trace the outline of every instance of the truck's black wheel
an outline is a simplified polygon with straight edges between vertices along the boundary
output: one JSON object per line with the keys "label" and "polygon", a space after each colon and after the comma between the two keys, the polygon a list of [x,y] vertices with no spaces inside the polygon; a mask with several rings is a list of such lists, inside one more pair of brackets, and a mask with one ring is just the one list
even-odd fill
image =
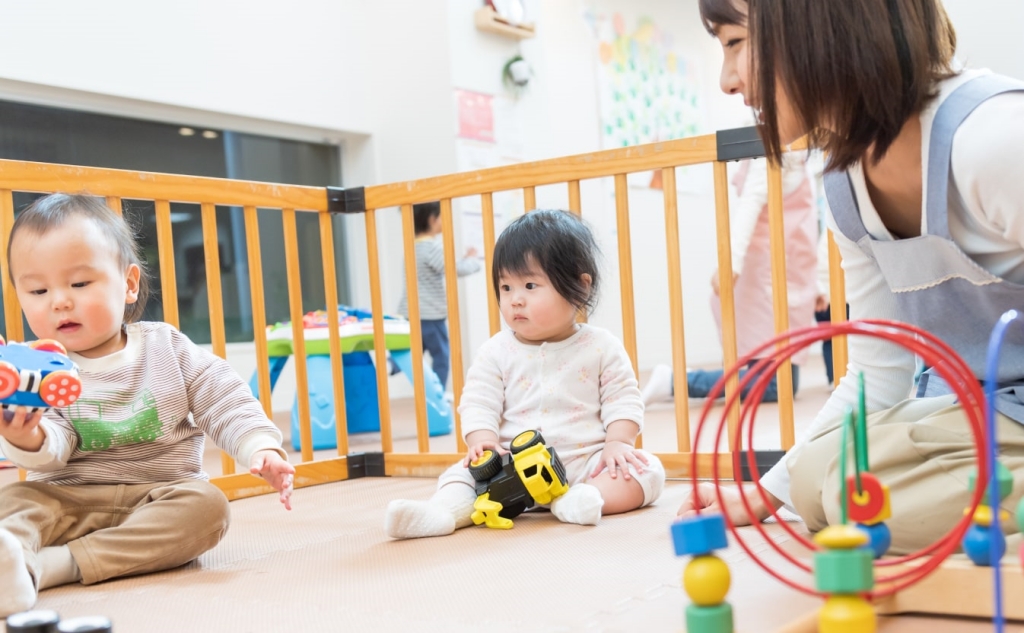
{"label": "truck's black wheel", "polygon": [[513,455],[518,453],[532,446],[543,443],[543,438],[539,432],[531,430],[520,433],[514,438],[510,445],[510,450]]}
{"label": "truck's black wheel", "polygon": [[480,457],[470,463],[469,470],[475,481],[488,481],[500,472],[502,468],[502,462],[500,454],[496,451],[487,449]]}

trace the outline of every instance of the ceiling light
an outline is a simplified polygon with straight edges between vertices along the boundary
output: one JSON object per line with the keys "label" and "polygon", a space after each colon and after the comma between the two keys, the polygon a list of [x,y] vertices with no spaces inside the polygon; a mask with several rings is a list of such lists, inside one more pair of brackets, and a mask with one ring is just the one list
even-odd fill
{"label": "ceiling light", "polygon": [[178,131],[180,135],[188,137],[195,135],[195,130],[189,127],[181,127]]}
{"label": "ceiling light", "polygon": [[206,130],[202,132],[202,136],[207,139],[215,139],[219,136],[217,132],[212,130]]}

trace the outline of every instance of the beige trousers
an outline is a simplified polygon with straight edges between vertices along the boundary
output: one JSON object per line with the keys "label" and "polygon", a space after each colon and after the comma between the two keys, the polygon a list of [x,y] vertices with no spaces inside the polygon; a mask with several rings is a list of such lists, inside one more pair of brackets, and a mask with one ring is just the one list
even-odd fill
{"label": "beige trousers", "polygon": [[[892,517],[886,521],[892,533],[892,553],[899,554],[917,550],[941,538],[961,519],[969,501],[968,478],[976,467],[976,453],[973,438],[962,410],[952,396],[906,400],[893,408],[868,416],[869,470],[890,487]],[[841,429],[838,422],[819,433],[787,458],[793,506],[814,532],[839,522],[839,455]],[[1024,492],[1024,426],[997,413],[998,458],[1014,475],[1013,493],[1001,503],[1011,518],[1002,524],[1007,534],[1019,532],[1014,519],[1017,504]],[[848,448],[848,473],[853,472],[852,436]]]}
{"label": "beige trousers", "polygon": [[113,578],[165,570],[188,563],[215,546],[227,532],[230,515],[227,499],[221,491],[207,481],[186,479],[173,482],[135,485],[56,485],[38,482],[17,482],[0,488],[0,528],[8,531],[22,542],[30,574],[38,582],[40,571],[37,553],[42,547],[67,545],[82,573],[82,583],[87,585]]}

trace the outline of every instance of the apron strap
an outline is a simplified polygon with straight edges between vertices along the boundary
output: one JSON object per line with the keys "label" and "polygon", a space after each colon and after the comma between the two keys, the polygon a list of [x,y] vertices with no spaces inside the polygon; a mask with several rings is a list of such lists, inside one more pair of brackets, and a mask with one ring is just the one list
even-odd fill
{"label": "apron strap", "polygon": [[997,75],[983,75],[961,85],[941,104],[933,120],[930,139],[926,196],[927,233],[949,239],[948,218],[948,188],[953,140],[955,132],[967,117],[984,101],[999,94],[1015,91],[1024,91],[1024,83]]}

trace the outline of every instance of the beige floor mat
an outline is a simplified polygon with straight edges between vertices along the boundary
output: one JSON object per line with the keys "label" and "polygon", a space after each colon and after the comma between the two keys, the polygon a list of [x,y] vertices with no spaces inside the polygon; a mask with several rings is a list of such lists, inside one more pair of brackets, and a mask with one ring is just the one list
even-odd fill
{"label": "beige floor mat", "polygon": [[[430,494],[435,483],[418,479],[365,479],[297,490],[294,511],[286,514],[270,496],[233,502],[233,525],[224,542],[190,566],[164,573],[114,581],[90,587],[68,586],[42,592],[38,607],[57,609],[64,617],[94,614],[110,616],[118,633],[313,631],[624,631],[682,631],[685,598],[680,584],[685,559],[673,557],[668,527],[687,486],[671,483],[656,506],[622,516],[606,518],[598,527],[562,525],[546,512],[522,516],[510,532],[473,528],[442,538],[394,542],[383,534],[383,510],[388,500],[401,497],[422,498]],[[771,631],[817,607],[818,601],[781,587],[735,546],[721,554],[730,564],[734,580],[730,593],[739,631]],[[881,631],[953,631],[992,630],[978,623],[930,620],[886,621]],[[769,545],[751,536],[754,550],[766,554]],[[776,539],[789,539],[778,526],[768,526]]]}

